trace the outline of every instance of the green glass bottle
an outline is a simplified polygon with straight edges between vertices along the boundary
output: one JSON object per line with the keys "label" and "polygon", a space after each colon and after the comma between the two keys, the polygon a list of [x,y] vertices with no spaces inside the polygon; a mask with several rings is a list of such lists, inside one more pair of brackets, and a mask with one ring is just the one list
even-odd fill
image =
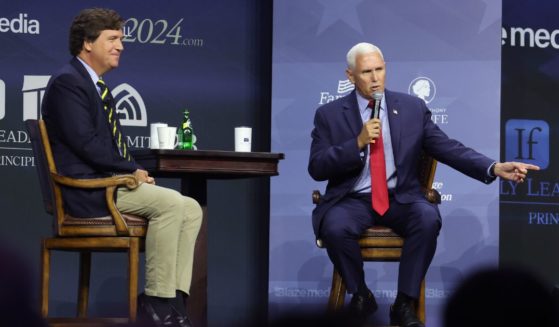
{"label": "green glass bottle", "polygon": [[193,149],[193,141],[192,143],[193,133],[192,124],[189,116],[189,112],[186,108],[183,113],[183,120],[179,128],[178,137],[178,142],[177,149]]}

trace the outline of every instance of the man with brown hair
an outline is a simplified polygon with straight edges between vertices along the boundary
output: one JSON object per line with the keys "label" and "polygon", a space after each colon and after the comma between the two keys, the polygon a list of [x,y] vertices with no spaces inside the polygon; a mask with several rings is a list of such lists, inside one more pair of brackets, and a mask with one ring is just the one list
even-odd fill
{"label": "man with brown hair", "polygon": [[[61,174],[77,178],[97,178],[120,174],[133,174],[141,185],[133,190],[119,188],[117,196],[117,207],[121,212],[135,214],[145,217],[149,220],[146,242],[146,274],[145,293],[140,296],[140,307],[157,325],[172,326],[190,326],[185,307],[191,281],[194,247],[202,219],[202,210],[194,199],[183,196],[176,191],[155,185],[154,179],[133,160],[121,131],[114,101],[103,78],[107,72],[117,67],[123,48],[123,20],[114,10],[94,8],[82,10],[74,19],[70,28],[69,47],[73,59],[50,79],[42,104],[42,114],[46,123],[56,163]],[[63,194],[68,212],[77,217],[101,217],[109,214],[105,205],[103,190],[80,190],[65,187]]]}

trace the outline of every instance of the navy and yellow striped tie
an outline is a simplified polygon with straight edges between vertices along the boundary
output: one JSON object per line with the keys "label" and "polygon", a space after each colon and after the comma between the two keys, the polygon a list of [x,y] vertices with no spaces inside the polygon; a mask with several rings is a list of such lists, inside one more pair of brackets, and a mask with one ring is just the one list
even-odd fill
{"label": "navy and yellow striped tie", "polygon": [[109,126],[118,149],[121,156],[131,162],[131,157],[128,151],[127,146],[119,127],[119,123],[115,108],[114,101],[110,92],[107,86],[103,80],[99,79],[97,83],[100,89],[101,93],[101,97],[108,120]]}

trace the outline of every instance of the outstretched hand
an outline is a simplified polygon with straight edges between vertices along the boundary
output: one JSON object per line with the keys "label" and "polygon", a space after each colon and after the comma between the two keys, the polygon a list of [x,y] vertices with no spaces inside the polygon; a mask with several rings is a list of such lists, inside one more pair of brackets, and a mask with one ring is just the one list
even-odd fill
{"label": "outstretched hand", "polygon": [[504,179],[520,183],[524,182],[529,170],[539,170],[540,168],[535,165],[518,162],[506,162],[502,163],[496,163],[494,171],[495,175]]}

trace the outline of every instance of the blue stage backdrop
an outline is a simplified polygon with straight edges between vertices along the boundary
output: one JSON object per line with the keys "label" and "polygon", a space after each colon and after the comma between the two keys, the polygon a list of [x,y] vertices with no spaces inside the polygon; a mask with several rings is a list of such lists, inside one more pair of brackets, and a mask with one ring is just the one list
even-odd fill
{"label": "blue stage backdrop", "polygon": [[[103,76],[118,103],[117,108],[130,148],[149,148],[149,123],[164,122],[176,127],[182,120],[182,109],[189,109],[199,149],[234,150],[234,126],[253,126],[253,151],[269,151],[269,82],[271,59],[271,4],[264,5],[255,0],[220,0],[208,2],[186,1],[45,1],[0,1],[0,176],[2,187],[0,199],[1,217],[0,237],[2,241],[15,244],[36,270],[39,263],[40,238],[51,234],[51,219],[43,210],[29,138],[24,128],[24,119],[39,119],[41,102],[49,77],[71,59],[68,49],[68,30],[73,18],[82,9],[90,7],[108,7],[116,10],[126,19],[124,46],[119,68]],[[220,325],[247,320],[265,313],[267,272],[267,239],[259,234],[267,235],[268,220],[261,218],[269,213],[267,181],[254,179],[249,181],[210,182],[208,200],[210,208],[208,251],[209,279],[209,322]],[[94,257],[89,314],[109,316],[127,312],[124,257],[106,254]],[[75,311],[77,276],[77,256],[58,253],[53,256],[50,311],[55,316],[71,316]],[[178,188],[178,181],[159,179],[157,183]],[[230,294],[235,294],[235,301],[231,301]]]}
{"label": "blue stage backdrop", "polygon": [[559,116],[557,109],[559,101],[559,24],[555,16],[559,9],[559,4],[555,2],[546,2],[527,8],[524,1],[515,0],[506,2],[503,8],[502,47],[502,73],[501,132],[504,137],[501,147],[501,156],[507,160],[516,160],[535,164],[540,166],[542,170],[531,175],[525,183],[517,186],[507,182],[501,182],[500,193],[501,198],[500,211],[500,261],[505,264],[513,263],[526,265],[538,272],[549,282],[559,286],[559,263],[557,256],[559,233],[559,212],[558,208],[559,188],[559,151]]}
{"label": "blue stage backdrop", "polygon": [[[272,317],[293,308],[325,308],[330,290],[332,267],[325,251],[316,247],[311,225],[311,193],[313,189],[324,190],[325,185],[314,181],[308,176],[307,167],[314,113],[317,107],[346,94],[352,90],[344,73],[346,51],[355,44],[364,41],[375,43],[383,50],[387,65],[387,88],[423,97],[433,114],[433,120],[449,135],[495,159],[499,157],[500,49],[501,0],[447,1],[408,1],[318,0],[308,1],[284,0],[274,2],[273,88],[272,99],[272,151],[285,153],[286,157],[281,176],[272,180],[269,301]],[[440,208],[444,220],[437,252],[426,279],[427,319],[429,326],[440,326],[440,311],[446,298],[469,272],[481,266],[498,264],[498,182],[488,186],[464,176],[441,164],[438,168],[434,186],[442,195],[443,202]],[[365,268],[368,283],[381,305],[376,317],[385,324],[388,319],[388,305],[393,302],[396,291],[397,263],[368,263]],[[418,94],[413,88],[418,83],[430,84],[430,93]]]}

